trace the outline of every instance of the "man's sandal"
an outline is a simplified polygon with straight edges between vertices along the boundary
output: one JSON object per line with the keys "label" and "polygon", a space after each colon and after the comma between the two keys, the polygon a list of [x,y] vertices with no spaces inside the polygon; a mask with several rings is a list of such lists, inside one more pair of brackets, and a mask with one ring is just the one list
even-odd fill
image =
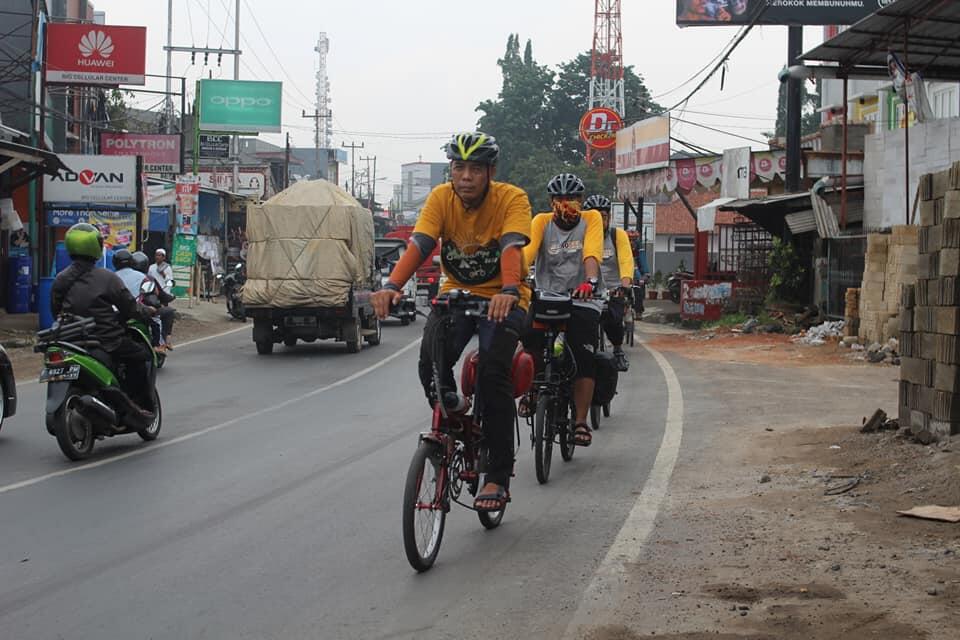
{"label": "man's sandal", "polygon": [[535,413],[538,400],[536,392],[532,391],[528,391],[521,396],[518,405],[517,414],[519,417],[526,418],[532,417]]}
{"label": "man's sandal", "polygon": [[584,424],[577,424],[574,431],[574,441],[575,445],[585,447],[592,445],[592,431],[588,425]]}
{"label": "man's sandal", "polygon": [[[495,512],[503,510],[510,500],[509,491],[504,487],[498,485],[496,492],[479,494],[475,499],[474,504],[474,509],[479,512]],[[479,507],[477,503],[484,502],[489,502],[495,500],[497,504],[494,508],[488,507]]]}

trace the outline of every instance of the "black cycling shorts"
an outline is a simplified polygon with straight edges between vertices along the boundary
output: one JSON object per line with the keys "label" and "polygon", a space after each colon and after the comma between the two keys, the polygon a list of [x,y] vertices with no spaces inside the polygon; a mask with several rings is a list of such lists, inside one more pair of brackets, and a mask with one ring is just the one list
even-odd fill
{"label": "black cycling shorts", "polygon": [[[579,306],[574,306],[571,313],[571,318],[566,322],[565,340],[573,354],[577,367],[576,379],[583,378],[595,379],[596,373],[595,354],[597,350],[597,344],[600,316],[599,311]],[[543,331],[532,327],[532,316],[528,315],[527,328],[523,340],[523,344],[526,350],[534,355],[538,371],[542,368],[542,355],[544,347],[544,336]]]}

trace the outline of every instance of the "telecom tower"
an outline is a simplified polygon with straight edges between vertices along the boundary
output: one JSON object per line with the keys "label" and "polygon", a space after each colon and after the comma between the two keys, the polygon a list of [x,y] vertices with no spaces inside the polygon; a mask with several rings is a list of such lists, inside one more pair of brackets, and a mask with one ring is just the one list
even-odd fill
{"label": "telecom tower", "polygon": [[316,114],[320,117],[316,119],[315,142],[317,149],[331,149],[332,135],[332,119],[329,115],[330,90],[327,72],[327,55],[329,51],[329,40],[325,32],[320,32],[315,50],[318,54],[318,67],[316,75]]}
{"label": "telecom tower", "polygon": [[[595,0],[595,20],[592,55],[592,65],[589,95],[589,108],[605,107],[611,109],[624,118],[625,114],[621,19],[621,0]],[[610,170],[614,168],[615,150],[595,150],[587,145],[587,162]]]}

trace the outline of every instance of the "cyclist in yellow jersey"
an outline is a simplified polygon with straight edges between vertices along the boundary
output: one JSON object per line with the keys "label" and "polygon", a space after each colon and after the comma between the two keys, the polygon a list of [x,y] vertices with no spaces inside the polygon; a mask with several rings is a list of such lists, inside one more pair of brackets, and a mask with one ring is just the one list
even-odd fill
{"label": "cyclist in yellow jersey", "polygon": [[[601,215],[596,211],[582,209],[585,187],[581,179],[572,173],[556,175],[547,185],[553,211],[537,215],[532,222],[530,243],[524,249],[525,262],[535,264],[536,289],[559,293],[572,292],[575,299],[571,317],[566,326],[566,341],[572,350],[577,367],[577,376],[573,384],[576,423],[574,436],[576,445],[589,446],[593,439],[587,420],[593,395],[596,369],[594,355],[597,348],[598,326],[602,305],[594,296],[601,290],[600,271],[603,241]],[[531,353],[542,353],[542,332],[532,329],[524,336],[524,345]],[[525,398],[524,413],[529,413],[533,398],[529,396]]]}
{"label": "cyclist in yellow jersey", "polygon": [[623,350],[624,328],[623,323],[628,293],[632,294],[633,277],[635,266],[629,238],[625,230],[611,225],[611,216],[612,202],[604,196],[594,195],[584,200],[584,207],[599,211],[603,220],[604,230],[604,243],[601,273],[604,286],[609,294],[606,309],[601,317],[601,326],[613,346],[613,354],[619,371],[628,371],[629,362]]}
{"label": "cyclist in yellow jersey", "polygon": [[473,295],[490,301],[488,318],[459,317],[454,330],[455,339],[446,344],[440,390],[432,389],[433,358],[428,338],[440,318],[432,313],[425,326],[419,361],[419,376],[431,407],[458,389],[452,369],[475,332],[479,337],[478,389],[483,403],[483,428],[489,454],[486,484],[479,491],[473,506],[480,511],[498,511],[504,508],[509,497],[508,486],[513,467],[515,407],[511,377],[511,366],[530,297],[529,288],[525,285],[522,247],[530,241],[531,209],[526,193],[514,185],[493,181],[500,148],[493,137],[480,132],[459,134],[444,147],[450,163],[451,181],[435,188],[424,203],[405,254],[395,266],[384,289],[371,295],[377,316],[386,319],[391,305],[401,301],[401,288],[440,241],[442,270],[447,278],[439,295],[454,289],[468,289]]}

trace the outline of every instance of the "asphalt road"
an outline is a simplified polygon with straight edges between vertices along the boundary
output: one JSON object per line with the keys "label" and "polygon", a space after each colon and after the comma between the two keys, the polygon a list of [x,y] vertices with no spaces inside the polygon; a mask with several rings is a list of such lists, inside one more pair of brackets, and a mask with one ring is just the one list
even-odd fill
{"label": "asphalt road", "polygon": [[158,378],[165,419],[159,440],[147,445],[132,435],[99,442],[91,466],[67,462],[41,424],[43,387],[33,384],[20,387],[20,413],[0,431],[0,638],[18,639],[315,638],[487,638],[560,637],[594,572],[620,529],[652,465],[663,434],[666,411],[666,382],[652,357],[640,347],[631,350],[631,372],[621,379],[621,392],[590,449],[579,449],[570,464],[555,457],[550,484],[539,487],[534,476],[528,429],[523,423],[512,502],[500,529],[485,532],[472,512],[456,507],[449,515],[439,559],[433,570],[418,576],[405,561],[400,530],[400,503],[406,470],[420,431],[429,427],[429,413],[414,371],[422,322],[409,327],[385,326],[383,344],[351,356],[333,342],[282,349],[269,357],[258,356],[246,331],[177,349]]}

